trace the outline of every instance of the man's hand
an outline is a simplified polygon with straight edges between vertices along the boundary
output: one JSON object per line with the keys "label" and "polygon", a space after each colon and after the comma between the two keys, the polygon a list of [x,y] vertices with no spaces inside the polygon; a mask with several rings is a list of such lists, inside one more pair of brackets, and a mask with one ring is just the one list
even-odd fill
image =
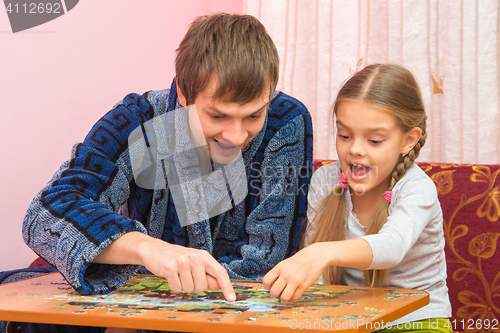
{"label": "man's hand", "polygon": [[108,246],[95,258],[94,263],[118,264],[138,264],[144,266],[155,275],[167,278],[170,289],[174,292],[201,292],[208,289],[213,290],[221,289],[226,300],[230,302],[237,300],[227,272],[207,251],[171,244],[139,232],[131,232],[123,235]]}

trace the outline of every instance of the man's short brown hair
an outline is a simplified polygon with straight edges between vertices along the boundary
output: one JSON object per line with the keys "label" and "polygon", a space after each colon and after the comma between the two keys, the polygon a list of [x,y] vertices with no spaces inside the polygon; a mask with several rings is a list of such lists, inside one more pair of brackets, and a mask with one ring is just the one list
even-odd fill
{"label": "man's short brown hair", "polygon": [[221,13],[209,16],[201,16],[191,24],[178,49],[175,64],[177,83],[188,104],[193,104],[198,93],[202,91],[213,78],[216,80],[216,91],[213,98],[223,102],[245,104],[262,96],[266,89],[270,89],[269,94],[271,95],[277,84],[279,73],[279,59],[275,44],[267,33],[264,26],[254,16]]}

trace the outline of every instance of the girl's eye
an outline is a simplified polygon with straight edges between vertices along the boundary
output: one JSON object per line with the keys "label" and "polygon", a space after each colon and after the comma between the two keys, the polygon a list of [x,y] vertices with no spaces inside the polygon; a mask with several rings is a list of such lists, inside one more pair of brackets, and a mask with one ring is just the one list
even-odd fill
{"label": "girl's eye", "polygon": [[382,143],[382,140],[369,140],[371,143],[376,145]]}
{"label": "girl's eye", "polygon": [[346,135],[338,134],[338,138],[339,137],[342,139],[346,140],[350,138],[350,137]]}

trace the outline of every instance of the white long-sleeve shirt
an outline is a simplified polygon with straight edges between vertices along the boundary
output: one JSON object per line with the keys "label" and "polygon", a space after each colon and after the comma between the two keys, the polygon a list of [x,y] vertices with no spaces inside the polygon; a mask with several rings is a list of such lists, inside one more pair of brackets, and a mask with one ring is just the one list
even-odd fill
{"label": "white long-sleeve shirt", "polygon": [[[373,252],[373,261],[367,269],[390,269],[384,286],[423,290],[430,294],[430,304],[403,317],[393,323],[397,324],[432,318],[447,318],[451,316],[451,309],[446,282],[445,242],[444,237],[442,212],[434,183],[416,164],[409,168],[404,176],[393,188],[388,220],[377,235],[365,235],[366,227],[362,226],[353,211],[350,192],[346,190],[346,239],[363,238],[368,242]],[[308,195],[308,212],[309,224],[313,220],[317,209],[323,198],[339,185],[340,173],[340,165],[338,161],[321,167],[313,174]],[[362,270],[347,268],[344,283],[355,286],[366,286]],[[306,244],[308,244],[316,228],[313,224],[308,230],[306,236]]]}

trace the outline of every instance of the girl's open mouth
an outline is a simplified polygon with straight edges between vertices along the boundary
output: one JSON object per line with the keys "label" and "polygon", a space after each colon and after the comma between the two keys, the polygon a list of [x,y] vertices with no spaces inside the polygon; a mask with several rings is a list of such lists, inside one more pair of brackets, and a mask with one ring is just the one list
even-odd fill
{"label": "girl's open mouth", "polygon": [[366,178],[367,178],[372,168],[362,165],[355,163],[351,163],[349,169],[351,176],[351,178],[355,181],[361,181]]}

